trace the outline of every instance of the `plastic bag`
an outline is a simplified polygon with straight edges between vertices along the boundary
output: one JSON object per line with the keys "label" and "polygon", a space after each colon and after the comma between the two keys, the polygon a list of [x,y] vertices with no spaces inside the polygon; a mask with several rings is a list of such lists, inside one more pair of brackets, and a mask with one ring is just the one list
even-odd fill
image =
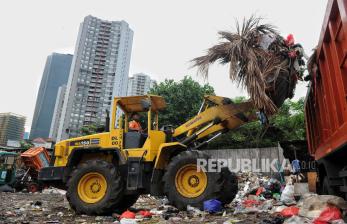
{"label": "plastic bag", "polygon": [[286,185],[286,186],[283,190],[281,196],[281,201],[286,204],[288,204],[295,203],[294,192],[294,186],[292,185]]}
{"label": "plastic bag", "polygon": [[123,212],[120,217],[120,219],[124,219],[122,218],[129,219],[135,219],[135,215],[136,217],[135,213],[128,210],[124,212]]}
{"label": "plastic bag", "polygon": [[299,208],[295,206],[291,206],[286,208],[285,208],[281,211],[281,215],[285,217],[297,216],[299,212]]}
{"label": "plastic bag", "polygon": [[342,219],[342,215],[340,209],[337,208],[333,206],[329,206],[323,210],[318,218],[314,220],[313,224],[324,224],[333,221],[333,220],[337,220]]}
{"label": "plastic bag", "polygon": [[222,209],[222,204],[219,200],[213,199],[209,199],[211,200],[204,201],[203,205],[204,211],[206,211],[212,213],[220,212]]}
{"label": "plastic bag", "polygon": [[265,191],[264,187],[259,187],[257,190],[255,195],[258,196],[264,192]]}

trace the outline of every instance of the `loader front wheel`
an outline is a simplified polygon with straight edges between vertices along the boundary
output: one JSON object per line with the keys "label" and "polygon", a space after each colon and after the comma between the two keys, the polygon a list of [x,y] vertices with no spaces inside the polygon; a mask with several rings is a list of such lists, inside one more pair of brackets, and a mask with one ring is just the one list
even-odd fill
{"label": "loader front wheel", "polygon": [[67,191],[66,196],[72,208],[78,213],[82,213],[90,215],[98,215],[111,213],[121,200],[123,196],[124,185],[123,185],[120,174],[114,165],[102,160],[89,160],[79,165],[72,173],[67,184]]}
{"label": "loader front wheel", "polygon": [[219,198],[223,205],[225,205],[231,203],[235,197],[238,191],[238,179],[236,174],[232,172],[231,173],[227,167],[225,167],[221,169],[221,173],[223,182],[222,187],[222,194],[220,194],[220,198]]}
{"label": "loader front wheel", "polygon": [[214,172],[213,173],[203,169],[198,170],[198,159],[203,159],[207,160],[209,156],[199,151],[184,151],[173,158],[169,164],[163,179],[164,181],[164,191],[170,203],[179,209],[182,210],[186,209],[188,205],[202,209],[204,201],[213,198],[219,198],[219,193],[221,192],[222,184],[220,173]]}
{"label": "loader front wheel", "polygon": [[136,202],[140,196],[139,194],[135,194],[133,195],[124,195],[122,199],[115,208],[114,212],[121,213],[127,210],[136,203]]}

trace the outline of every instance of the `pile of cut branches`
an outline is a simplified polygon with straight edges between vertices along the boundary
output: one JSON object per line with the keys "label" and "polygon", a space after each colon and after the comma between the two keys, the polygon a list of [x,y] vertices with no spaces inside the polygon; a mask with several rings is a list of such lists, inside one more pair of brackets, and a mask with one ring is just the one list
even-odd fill
{"label": "pile of cut branches", "polygon": [[270,115],[276,113],[278,109],[283,103],[285,99],[293,97],[296,84],[298,79],[301,79],[304,62],[302,59],[303,53],[301,45],[295,44],[292,35],[289,35],[286,40],[279,34],[275,27],[269,24],[261,24],[261,19],[253,16],[248,19],[244,19],[242,26],[236,21],[236,32],[219,31],[219,35],[223,41],[208,49],[206,55],[193,59],[193,66],[198,66],[198,72],[206,78],[208,75],[209,65],[215,62],[222,64],[230,63],[230,79],[236,82],[247,90],[251,100],[256,108]]}

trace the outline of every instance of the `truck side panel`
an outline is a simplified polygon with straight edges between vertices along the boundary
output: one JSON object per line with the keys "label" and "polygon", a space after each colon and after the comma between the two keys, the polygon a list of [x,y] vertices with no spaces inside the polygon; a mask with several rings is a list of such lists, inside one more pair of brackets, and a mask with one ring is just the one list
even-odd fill
{"label": "truck side panel", "polygon": [[347,95],[347,41],[346,37],[347,33],[347,0],[330,0],[328,4],[320,36],[319,45],[318,43],[316,61],[318,65],[318,71],[313,75],[306,99],[305,110],[308,143],[310,154],[318,160],[341,147],[347,143],[347,107],[346,103]]}

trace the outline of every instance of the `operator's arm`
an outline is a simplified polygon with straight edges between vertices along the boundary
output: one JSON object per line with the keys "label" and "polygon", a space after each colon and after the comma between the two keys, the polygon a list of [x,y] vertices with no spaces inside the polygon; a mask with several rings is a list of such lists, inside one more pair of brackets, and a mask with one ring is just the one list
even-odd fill
{"label": "operator's arm", "polygon": [[129,130],[132,131],[142,131],[142,127],[141,126],[138,122],[134,121],[130,121],[129,124]]}

